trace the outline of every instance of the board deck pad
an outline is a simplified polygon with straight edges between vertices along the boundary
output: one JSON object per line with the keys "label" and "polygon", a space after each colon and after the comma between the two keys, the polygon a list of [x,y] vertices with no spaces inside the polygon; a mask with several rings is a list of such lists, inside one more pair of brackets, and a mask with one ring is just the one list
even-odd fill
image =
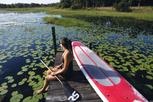
{"label": "board deck pad", "polygon": [[104,102],[148,102],[132,85],[115,70],[103,60],[98,56],[91,50],[80,42],[78,41],[73,41],[72,44],[72,46],[74,57],[79,67],[83,73],[90,84],[99,96]]}

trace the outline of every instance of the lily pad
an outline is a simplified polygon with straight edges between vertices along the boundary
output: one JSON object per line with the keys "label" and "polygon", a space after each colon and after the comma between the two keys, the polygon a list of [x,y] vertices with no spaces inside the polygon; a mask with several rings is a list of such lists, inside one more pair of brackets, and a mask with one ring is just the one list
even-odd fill
{"label": "lily pad", "polygon": [[11,87],[13,88],[17,86],[17,84],[12,84]]}
{"label": "lily pad", "polygon": [[7,93],[9,91],[7,90],[2,90],[1,92],[0,90],[0,95],[3,95]]}
{"label": "lily pad", "polygon": [[150,80],[153,80],[153,76],[149,75],[146,75],[146,78]]}
{"label": "lily pad", "polygon": [[14,79],[10,79],[9,81],[8,79],[8,83],[13,83],[14,81]]}
{"label": "lily pad", "polygon": [[22,68],[21,66],[22,71],[24,72],[28,71],[28,70],[27,66],[23,66]]}
{"label": "lily pad", "polygon": [[11,96],[10,102],[20,102],[23,97],[23,95],[18,93],[19,92],[15,91],[12,93],[12,98]]}
{"label": "lily pad", "polygon": [[30,59],[26,59],[26,63],[30,63],[32,61]]}
{"label": "lily pad", "polygon": [[27,73],[31,76],[35,75],[35,72],[33,71],[31,71]]}
{"label": "lily pad", "polygon": [[21,75],[25,72],[21,71],[17,73],[17,75]]}
{"label": "lily pad", "polygon": [[30,96],[25,98],[24,97],[23,102],[33,102],[31,101],[32,97],[33,96]]}
{"label": "lily pad", "polygon": [[27,78],[23,78],[25,79],[21,79],[23,80],[19,82],[18,85],[23,85],[27,80]]}
{"label": "lily pad", "polygon": [[7,89],[8,87],[6,83],[2,83],[4,84],[1,84],[0,91],[0,95],[3,95],[7,93],[9,91]]}
{"label": "lily pad", "polygon": [[0,60],[3,60],[7,58],[7,55],[3,54],[0,55]]}
{"label": "lily pad", "polygon": [[13,79],[13,76],[9,76],[5,77],[5,79],[9,80]]}

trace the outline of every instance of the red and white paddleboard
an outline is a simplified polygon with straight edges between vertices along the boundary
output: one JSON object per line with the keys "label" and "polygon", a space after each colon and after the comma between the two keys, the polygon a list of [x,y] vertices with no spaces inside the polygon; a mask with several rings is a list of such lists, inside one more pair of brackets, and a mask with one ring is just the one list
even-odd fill
{"label": "red and white paddleboard", "polygon": [[132,85],[116,71],[103,60],[97,56],[94,52],[80,42],[76,41],[73,41],[72,44],[73,51],[74,57],[78,65],[88,81],[99,96],[104,102],[148,102]]}

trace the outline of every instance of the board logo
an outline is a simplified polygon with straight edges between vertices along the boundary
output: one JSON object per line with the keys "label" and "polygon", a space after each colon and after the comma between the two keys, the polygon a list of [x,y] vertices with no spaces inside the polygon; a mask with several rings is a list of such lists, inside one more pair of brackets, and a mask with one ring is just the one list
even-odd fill
{"label": "board logo", "polygon": [[75,100],[79,99],[80,96],[79,95],[76,91],[73,91],[72,95],[68,97],[68,100],[72,102],[77,101]]}

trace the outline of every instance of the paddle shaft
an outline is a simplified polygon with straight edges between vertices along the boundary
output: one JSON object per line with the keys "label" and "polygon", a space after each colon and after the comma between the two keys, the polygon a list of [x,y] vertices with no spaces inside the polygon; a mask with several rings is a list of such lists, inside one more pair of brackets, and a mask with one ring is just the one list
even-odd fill
{"label": "paddle shaft", "polygon": [[[44,63],[41,59],[39,60],[43,63],[46,68],[52,72],[54,72]],[[63,84],[59,78],[55,75],[55,77],[62,85],[63,87]]]}

